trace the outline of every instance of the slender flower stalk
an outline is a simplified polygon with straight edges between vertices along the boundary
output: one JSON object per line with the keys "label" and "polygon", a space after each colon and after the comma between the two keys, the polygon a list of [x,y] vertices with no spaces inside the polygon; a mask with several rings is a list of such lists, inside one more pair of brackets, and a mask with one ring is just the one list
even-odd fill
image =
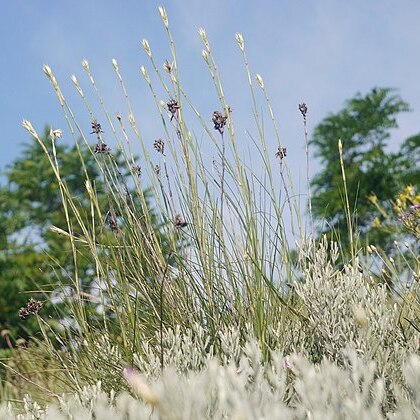
{"label": "slender flower stalk", "polygon": [[311,192],[310,169],[309,145],[308,137],[307,120],[307,115],[308,109],[306,103],[300,103],[299,106],[299,111],[301,112],[303,120],[304,132],[305,143],[306,163],[307,186],[308,192],[308,200],[309,214],[311,226],[312,236],[315,237],[314,224],[312,210],[312,196]]}

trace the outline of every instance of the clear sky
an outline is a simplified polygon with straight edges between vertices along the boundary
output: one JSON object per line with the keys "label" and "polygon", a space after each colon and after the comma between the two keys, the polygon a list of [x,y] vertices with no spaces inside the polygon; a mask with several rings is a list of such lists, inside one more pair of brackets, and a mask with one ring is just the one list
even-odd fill
{"label": "clear sky", "polygon": [[[404,99],[410,103],[413,111],[399,118],[400,128],[393,137],[394,146],[408,136],[420,132],[420,0],[307,0],[213,1],[175,0],[158,1],[152,0],[71,0],[0,0],[0,21],[1,64],[0,69],[1,130],[0,169],[17,157],[23,142],[29,141],[29,136],[21,127],[22,118],[29,119],[40,132],[45,124],[65,128],[57,101],[42,70],[43,63],[51,66],[68,97],[75,98],[69,76],[74,73],[86,84],[80,63],[83,58],[88,59],[112,114],[123,112],[121,99],[111,62],[112,57],[117,59],[126,80],[138,119],[151,143],[159,134],[154,122],[156,111],[152,107],[146,85],[139,72],[142,63],[151,68],[139,42],[147,37],[159,64],[170,56],[164,30],[157,8],[160,4],[166,8],[176,43],[183,82],[197,106],[210,116],[217,104],[217,97],[209,90],[211,86],[201,55],[202,44],[197,31],[201,26],[206,29],[225,82],[226,93],[240,126],[238,134],[243,136],[243,142],[250,142],[244,130],[255,130],[240,52],[235,41],[235,32],[243,33],[253,72],[261,74],[270,93],[290,162],[304,178],[304,148],[301,119],[297,106],[304,101],[309,105],[309,130],[328,113],[336,111],[356,92],[366,92],[375,86],[397,88]],[[80,102],[74,101],[73,110],[82,112]]]}

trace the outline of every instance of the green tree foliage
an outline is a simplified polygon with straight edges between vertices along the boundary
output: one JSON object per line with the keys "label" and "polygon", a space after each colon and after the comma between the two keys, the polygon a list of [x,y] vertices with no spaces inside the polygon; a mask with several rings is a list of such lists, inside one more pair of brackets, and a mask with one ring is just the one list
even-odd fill
{"label": "green tree foliage", "polygon": [[[68,227],[61,199],[59,185],[52,168],[43,150],[34,141],[26,144],[21,156],[8,167],[5,174],[8,183],[0,187],[0,331],[9,330],[12,341],[20,337],[27,338],[35,334],[39,328],[34,317],[22,321],[19,317],[19,310],[32,297],[45,301],[42,311],[43,319],[50,319],[52,325],[63,316],[63,307],[50,301],[51,293],[57,294],[57,281],[64,285],[76,271],[86,292],[95,277],[94,266],[84,246],[78,246],[78,260],[76,269],[70,241],[64,236],[50,230],[52,225],[67,232]],[[107,193],[103,178],[94,154],[86,147],[71,147],[61,144],[56,144],[56,151],[61,177],[77,200],[82,217],[89,219],[91,205],[86,189],[86,177],[90,180],[95,189],[99,204],[102,209],[108,209],[111,194]],[[108,224],[109,220],[105,219],[97,227],[97,237],[104,241],[112,241],[113,233]],[[119,168],[127,167],[120,153],[115,153],[113,158]],[[78,223],[70,212],[72,231],[78,235]],[[51,144],[48,127],[44,136],[45,144]],[[7,340],[0,339],[0,347],[7,346]],[[157,225],[154,213],[150,213],[156,227]],[[125,176],[121,168],[121,177]],[[145,190],[145,198],[149,196]],[[137,204],[134,198],[133,205]]]}
{"label": "green tree foliage", "polygon": [[365,95],[358,94],[346,102],[344,108],[337,113],[328,115],[315,129],[311,142],[317,158],[321,160],[322,170],[312,179],[313,198],[312,207],[315,218],[319,220],[327,219],[321,230],[339,240],[344,250],[348,250],[349,242],[349,234],[346,220],[343,180],[337,140],[341,139],[343,146],[343,158],[349,202],[354,226],[357,231],[352,233],[360,239],[362,245],[367,241],[388,251],[395,237],[395,232],[377,228],[373,222],[382,215],[369,198],[375,197],[381,208],[392,212],[392,201],[407,184],[419,187],[420,134],[413,136],[404,141],[397,152],[388,152],[387,143],[391,135],[391,130],[398,128],[397,118],[400,113],[409,111],[409,105],[391,88],[375,88]]}

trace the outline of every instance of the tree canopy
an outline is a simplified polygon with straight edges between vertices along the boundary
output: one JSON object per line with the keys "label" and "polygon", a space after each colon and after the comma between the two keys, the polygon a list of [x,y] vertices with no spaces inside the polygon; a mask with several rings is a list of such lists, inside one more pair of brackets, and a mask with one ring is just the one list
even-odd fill
{"label": "tree canopy", "polygon": [[[81,280],[87,288],[95,277],[93,264],[82,246],[78,248],[78,263],[75,269],[70,240],[50,230],[52,226],[67,232],[67,223],[60,194],[59,185],[46,154],[34,140],[24,145],[22,155],[9,165],[5,172],[7,182],[0,187],[0,329],[15,339],[19,337],[27,338],[35,334],[38,329],[35,317],[22,321],[19,317],[19,311],[32,296],[45,301],[43,312],[47,318],[58,320],[62,315],[59,303],[52,304],[50,297],[57,292],[57,284],[58,278],[61,286],[74,275],[76,269]],[[61,178],[73,195],[72,199],[78,202],[82,217],[89,217],[90,200],[86,190],[87,177],[94,187],[100,207],[107,208],[109,199],[104,186],[104,181],[93,153],[86,147],[80,145],[71,147],[64,144],[56,144],[55,149]],[[115,153],[113,157],[119,168],[127,167],[120,153]],[[96,228],[102,235],[110,234],[110,229],[105,219],[103,224]],[[74,232],[78,233],[78,223],[70,212],[71,223]],[[47,145],[51,143],[47,126],[43,139]],[[1,341],[0,348],[7,342]],[[145,197],[150,197],[145,190]]]}
{"label": "tree canopy", "polygon": [[340,138],[343,146],[343,159],[350,210],[357,235],[362,244],[368,242],[379,245],[384,249],[389,249],[395,237],[395,232],[390,232],[375,225],[374,221],[381,217],[381,211],[372,204],[372,196],[384,211],[392,211],[392,201],[408,184],[418,189],[420,185],[419,169],[420,153],[420,134],[413,135],[401,143],[399,150],[391,153],[387,147],[393,129],[398,128],[397,118],[402,113],[409,111],[409,105],[391,88],[374,88],[365,95],[359,94],[346,101],[345,106],[336,113],[328,115],[315,128],[311,142],[315,155],[321,162],[322,168],[314,177],[311,184],[313,195],[312,208],[315,219],[328,221],[320,228],[320,233],[327,233],[338,239],[344,249],[348,249],[349,239],[345,210],[344,188],[338,144]]}

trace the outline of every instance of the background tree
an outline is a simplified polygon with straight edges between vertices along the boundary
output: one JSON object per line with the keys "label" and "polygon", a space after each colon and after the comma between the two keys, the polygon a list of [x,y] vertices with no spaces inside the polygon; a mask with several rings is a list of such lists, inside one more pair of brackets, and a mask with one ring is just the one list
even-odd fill
{"label": "background tree", "polygon": [[[70,240],[51,231],[51,225],[67,232],[67,224],[62,204],[58,182],[46,155],[36,142],[32,142],[25,145],[21,156],[12,163],[5,172],[7,183],[0,187],[0,331],[8,331],[13,341],[20,337],[27,338],[35,334],[39,330],[35,317],[22,321],[19,317],[19,308],[24,306],[30,297],[46,300],[42,311],[44,320],[50,318],[52,324],[63,317],[63,308],[57,303],[61,300],[57,296],[53,305],[47,297],[57,293],[57,280],[65,284],[74,274],[75,270]],[[70,147],[63,144],[56,144],[56,152],[61,176],[78,202],[83,217],[89,218],[90,201],[86,190],[86,176],[82,167],[82,160],[90,180],[96,191],[100,207],[106,209],[109,205],[110,198],[106,191],[102,174],[95,159],[95,155],[86,147]],[[77,269],[78,275],[87,291],[95,277],[94,265],[82,246],[78,250],[78,260]],[[104,220],[97,233],[102,235],[102,240],[107,234],[112,241],[112,230],[108,225],[109,220]],[[113,158],[121,171],[121,177],[125,176],[123,168],[127,166],[120,153],[114,153]],[[45,144],[52,144],[49,135],[50,128],[46,128],[44,138]],[[159,229],[154,213],[150,212],[158,235]],[[6,347],[8,341],[0,338],[0,347]],[[73,230],[77,233],[78,223],[72,219]],[[164,236],[160,235],[160,241],[165,242]],[[150,197],[146,190],[145,196]],[[134,201],[133,205],[139,204]]]}
{"label": "background tree", "polygon": [[392,200],[409,184],[418,189],[420,182],[419,173],[420,135],[413,136],[404,141],[397,152],[389,152],[386,147],[392,130],[398,127],[397,118],[400,113],[409,111],[409,105],[391,88],[375,88],[365,95],[358,94],[346,102],[344,108],[334,114],[330,114],[316,126],[311,142],[315,156],[321,160],[322,170],[312,179],[313,199],[312,205],[314,217],[319,220],[326,220],[320,231],[338,239],[345,252],[349,252],[349,237],[346,219],[344,192],[338,145],[339,138],[343,145],[343,156],[350,210],[357,236],[363,245],[367,242],[379,246],[386,251],[390,249],[396,233],[385,229],[380,229],[377,222],[381,216],[379,207],[373,205],[372,200],[376,201],[385,212],[392,212]]}

